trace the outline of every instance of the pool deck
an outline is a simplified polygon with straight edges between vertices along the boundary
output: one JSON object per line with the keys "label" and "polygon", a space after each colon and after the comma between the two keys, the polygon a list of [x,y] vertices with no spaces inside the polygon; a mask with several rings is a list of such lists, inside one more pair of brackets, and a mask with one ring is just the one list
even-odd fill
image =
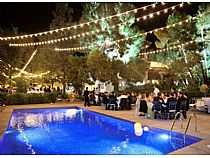
{"label": "pool deck", "polygon": [[[48,104],[44,104],[22,105],[17,105],[7,106],[2,109],[2,107],[1,106],[0,113],[0,139],[1,139],[6,129],[13,110],[14,109],[40,108],[61,107],[66,107],[77,106],[83,108],[89,109],[89,110],[105,114],[132,121],[136,122],[137,121],[141,122],[144,126],[144,124],[149,126],[154,127],[170,130],[171,125],[173,121],[174,120],[164,120],[156,119],[158,120],[150,119],[146,119],[142,116],[140,117],[135,115],[135,111],[134,109],[126,111],[119,111],[105,110],[104,107],[98,106],[84,107],[82,103],[57,102],[59,103]],[[202,138],[203,140],[181,149],[173,152],[169,154],[176,155],[210,155],[210,114],[208,114],[196,112],[197,118],[198,130],[199,131],[195,132],[195,126],[194,119],[192,118],[187,134]],[[180,127],[181,125],[181,121],[177,120],[174,127],[174,131],[184,133],[185,129],[187,125],[188,119],[183,120],[183,126],[182,130]],[[191,113],[195,112],[194,110],[190,110],[188,114],[188,118]]]}

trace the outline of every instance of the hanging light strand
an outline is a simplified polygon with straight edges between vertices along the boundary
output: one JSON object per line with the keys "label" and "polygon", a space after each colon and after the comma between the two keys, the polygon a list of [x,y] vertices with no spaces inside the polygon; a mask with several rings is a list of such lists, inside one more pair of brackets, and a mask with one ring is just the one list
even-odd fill
{"label": "hanging light strand", "polygon": [[189,41],[185,43],[177,45],[174,45],[167,48],[159,49],[155,51],[151,51],[143,53],[138,54],[140,55],[155,54],[167,51],[172,50],[178,49],[184,47],[185,47],[196,42],[201,42],[201,40],[193,40]]}
{"label": "hanging light strand", "polygon": [[153,9],[155,5],[156,7],[156,3],[154,3],[143,7],[132,9],[134,10],[130,10],[120,13],[106,17],[103,17],[97,20],[87,22],[80,24],[75,25],[67,27],[65,27],[61,28],[48,31],[42,32],[31,34],[18,36],[8,37],[0,37],[0,40],[14,40],[26,38],[30,38],[40,36],[56,33],[61,32],[72,29],[76,29],[80,27],[83,27],[85,25],[96,24],[102,21],[108,20],[113,18],[121,16],[125,14],[133,13],[137,13],[140,10],[145,10],[150,7],[153,6]]}
{"label": "hanging light strand", "polygon": [[145,20],[149,18],[153,18],[155,15],[159,15],[158,16],[162,13],[168,13],[168,11],[173,10],[174,10],[179,7],[181,7],[179,8],[183,7],[184,3],[182,3],[166,8],[153,13],[151,13],[148,15],[147,15],[137,18],[137,21],[140,21],[141,19]]}
{"label": "hanging light strand", "polygon": [[[11,44],[10,42],[9,46],[14,47],[24,47],[33,46],[44,45],[58,43],[58,42],[70,40],[78,38],[83,37],[89,36],[93,34],[97,34],[108,30],[102,29],[97,29],[99,30],[91,31],[87,32],[71,36],[67,37],[65,37],[53,40],[44,41],[40,42],[28,43],[23,43]],[[111,26],[112,29],[115,29],[117,27],[121,27],[119,26],[124,25],[128,22],[126,22],[124,23],[122,24],[122,23]],[[183,21],[179,22],[179,25],[182,25]],[[139,19],[144,18],[145,16],[141,16],[143,17],[136,18]],[[197,18],[195,17],[193,17],[193,20]],[[157,30],[158,29],[154,30],[157,31]],[[178,6],[180,5],[175,5]],[[168,7],[171,8],[173,7]],[[189,21],[191,20],[186,20]],[[171,26],[166,26],[169,27]],[[165,28],[160,28],[163,29]],[[145,15],[147,16],[149,15]],[[174,23],[173,25],[175,25]]]}
{"label": "hanging light strand", "polygon": [[32,60],[34,56],[37,52],[37,48],[32,54],[28,61],[25,65],[15,77],[14,75],[14,78],[19,77],[27,67],[30,63]]}
{"label": "hanging light strand", "polygon": [[[145,36],[150,33],[150,34],[154,32],[163,31],[161,30],[167,29],[178,26],[182,25],[186,25],[184,24],[191,22],[197,18],[195,17],[194,17],[190,20],[188,19],[172,24],[165,27],[158,28],[150,31],[144,32],[146,33],[141,33],[136,35],[125,38],[120,39],[110,42],[110,44],[119,43],[130,39],[139,37],[140,36],[145,35]],[[87,47],[82,47],[66,48],[55,48],[55,51],[70,51],[81,50],[90,49],[90,47],[86,46]]]}

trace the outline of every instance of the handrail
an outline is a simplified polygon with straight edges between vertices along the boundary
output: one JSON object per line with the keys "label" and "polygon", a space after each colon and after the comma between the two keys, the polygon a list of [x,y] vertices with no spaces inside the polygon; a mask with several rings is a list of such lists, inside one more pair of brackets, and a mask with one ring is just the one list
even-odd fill
{"label": "handrail", "polygon": [[189,120],[185,131],[185,135],[187,131],[192,117],[194,116],[195,120],[195,130],[197,133],[197,117],[195,113],[192,113],[189,118]]}
{"label": "handrail", "polygon": [[181,125],[181,129],[183,126],[183,114],[181,112],[177,112],[175,115],[175,117],[171,127],[171,132],[173,130],[174,124],[175,124],[177,115],[180,114],[181,116],[180,115]]}

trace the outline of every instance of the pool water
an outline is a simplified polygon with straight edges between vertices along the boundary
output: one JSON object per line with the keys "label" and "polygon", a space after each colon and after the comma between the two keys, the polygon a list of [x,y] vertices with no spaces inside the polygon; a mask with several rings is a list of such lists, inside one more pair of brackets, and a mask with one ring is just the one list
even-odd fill
{"label": "pool water", "polygon": [[202,139],[192,136],[174,132],[170,133],[170,131],[157,128],[153,128],[146,126],[142,126],[140,133],[135,131],[135,122],[128,121],[112,117],[97,113],[84,109],[74,107],[72,108],[62,108],[40,109],[30,109],[14,110],[7,128],[0,143],[0,153],[5,155],[10,154],[20,155],[31,154],[54,155],[58,154],[65,155],[122,155],[161,155],[166,154],[202,140]]}

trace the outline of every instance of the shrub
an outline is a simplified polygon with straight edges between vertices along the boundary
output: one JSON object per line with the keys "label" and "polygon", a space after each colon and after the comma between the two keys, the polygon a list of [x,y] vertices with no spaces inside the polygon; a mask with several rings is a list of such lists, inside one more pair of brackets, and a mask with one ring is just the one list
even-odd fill
{"label": "shrub", "polygon": [[62,98],[65,99],[69,99],[69,95],[66,93],[62,93]]}
{"label": "shrub", "polygon": [[11,105],[18,105],[29,104],[33,104],[50,103],[54,103],[56,101],[57,97],[56,93],[43,93],[35,94],[19,93],[13,93],[15,94],[7,93],[0,93],[0,101],[2,104]]}

